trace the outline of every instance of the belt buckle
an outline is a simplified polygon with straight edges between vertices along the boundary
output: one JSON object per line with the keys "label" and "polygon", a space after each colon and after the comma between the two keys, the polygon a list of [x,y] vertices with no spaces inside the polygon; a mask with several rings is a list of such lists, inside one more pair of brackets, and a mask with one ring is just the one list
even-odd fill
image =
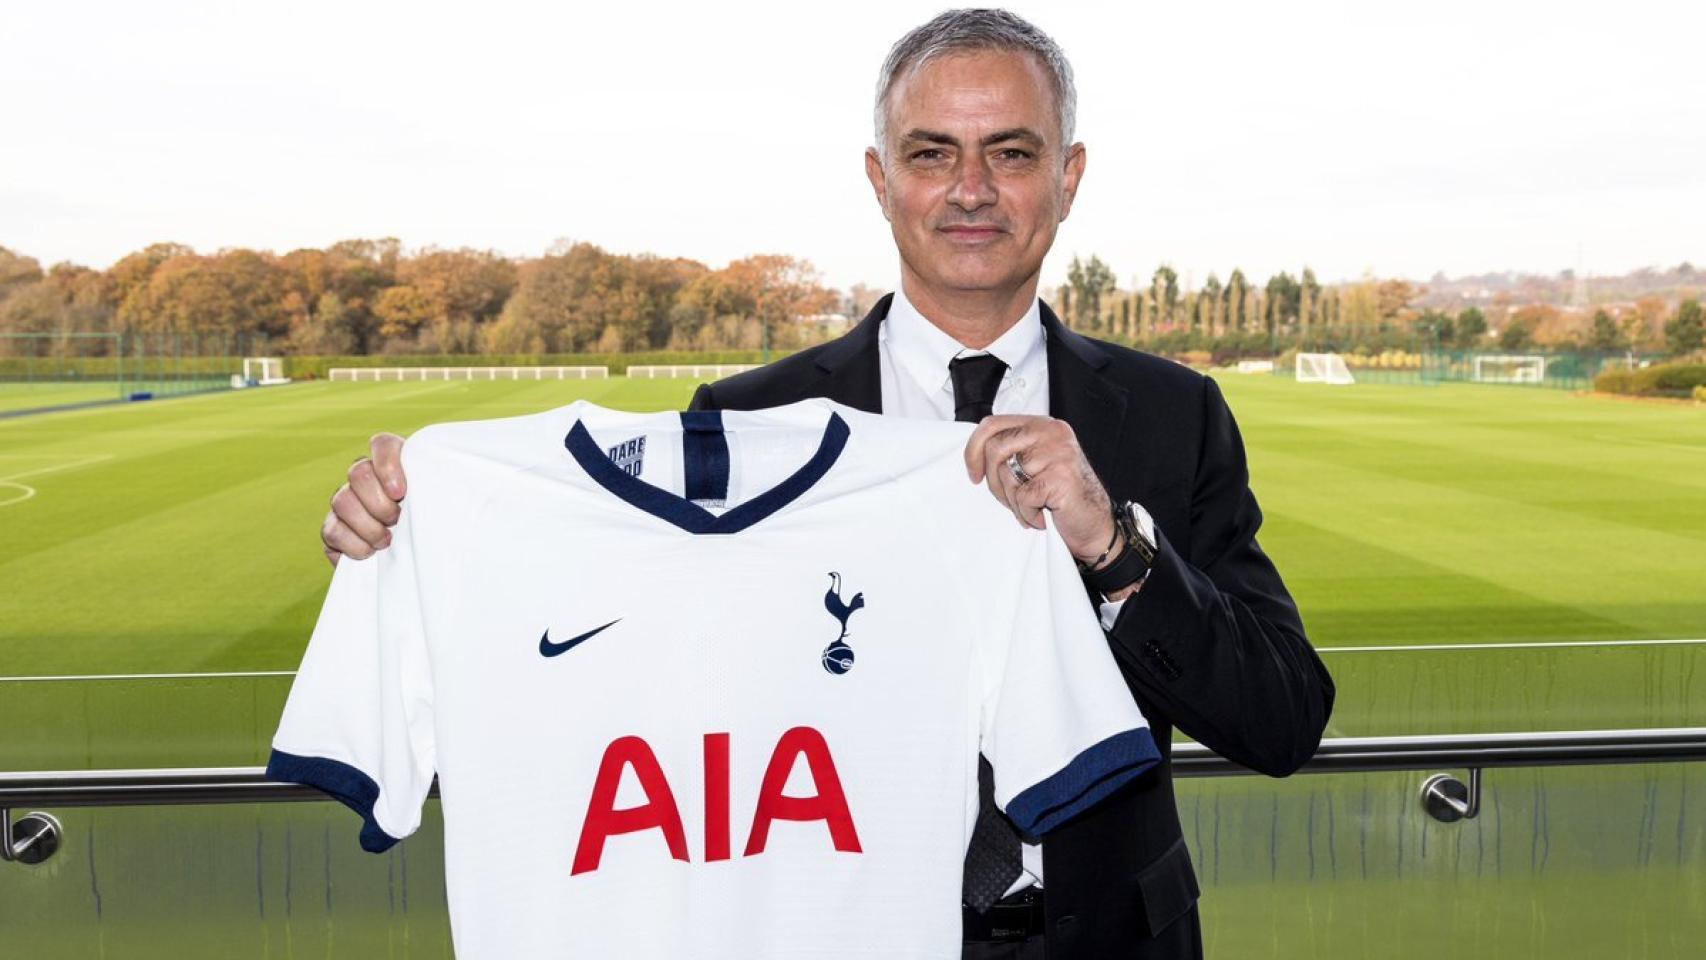
{"label": "belt buckle", "polygon": [[1030,888],[991,906],[987,912],[980,915],[969,907],[963,908],[964,940],[982,942],[1020,942],[1043,933],[1044,924],[1041,892],[1035,888]]}

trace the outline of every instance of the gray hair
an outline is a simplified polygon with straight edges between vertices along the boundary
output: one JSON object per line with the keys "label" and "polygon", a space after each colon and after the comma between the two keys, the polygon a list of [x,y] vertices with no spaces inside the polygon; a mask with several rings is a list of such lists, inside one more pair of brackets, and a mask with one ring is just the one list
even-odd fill
{"label": "gray hair", "polygon": [[1063,51],[1049,35],[1019,16],[1002,9],[970,8],[949,10],[907,33],[892,47],[882,67],[877,88],[874,115],[877,151],[886,158],[887,102],[892,89],[904,75],[910,75],[937,58],[955,52],[990,50],[1029,52],[1048,70],[1054,90],[1063,151],[1072,143],[1075,130],[1076,96],[1072,69]]}

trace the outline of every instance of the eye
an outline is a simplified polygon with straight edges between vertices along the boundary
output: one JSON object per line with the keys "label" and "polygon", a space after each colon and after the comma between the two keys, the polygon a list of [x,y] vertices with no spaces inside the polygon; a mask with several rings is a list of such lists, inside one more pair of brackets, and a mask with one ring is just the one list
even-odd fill
{"label": "eye", "polygon": [[921,150],[915,151],[909,155],[909,159],[925,161],[932,161],[943,158],[944,154],[941,150],[934,148],[926,148]]}
{"label": "eye", "polygon": [[999,150],[997,154],[997,159],[1003,160],[1020,161],[1025,161],[1033,158],[1033,154],[1029,151],[1019,148],[1010,148]]}

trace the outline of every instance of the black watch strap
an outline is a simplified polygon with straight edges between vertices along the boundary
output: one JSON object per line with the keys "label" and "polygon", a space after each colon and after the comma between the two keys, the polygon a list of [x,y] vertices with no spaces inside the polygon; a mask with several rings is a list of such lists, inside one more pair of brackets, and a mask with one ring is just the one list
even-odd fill
{"label": "black watch strap", "polygon": [[1111,594],[1140,580],[1148,573],[1150,565],[1133,545],[1128,543],[1125,549],[1114,563],[1100,570],[1087,573],[1085,578],[1092,588],[1104,596]]}
{"label": "black watch strap", "polygon": [[1085,581],[1095,590],[1105,596],[1136,583],[1148,574],[1154,555],[1154,548],[1137,525],[1127,504],[1122,503],[1114,508],[1117,535],[1125,541],[1125,548],[1115,562],[1100,570],[1084,572]]}

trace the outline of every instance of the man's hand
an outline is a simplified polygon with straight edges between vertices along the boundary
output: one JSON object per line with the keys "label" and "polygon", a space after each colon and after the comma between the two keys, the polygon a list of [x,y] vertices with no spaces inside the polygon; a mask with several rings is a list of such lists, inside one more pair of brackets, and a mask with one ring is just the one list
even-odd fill
{"label": "man's hand", "polygon": [[[1024,526],[1045,529],[1044,509],[1053,514],[1055,525],[1072,554],[1082,562],[1092,563],[1105,553],[1116,536],[1110,498],[1082,452],[1070,425],[1061,420],[1043,416],[995,415],[983,419],[975,429],[965,449],[966,466],[973,484],[987,479],[988,489]],[[1014,455],[1027,479],[1016,476],[1008,461]]]}
{"label": "man's hand", "polygon": [[321,534],[325,556],[334,567],[343,555],[364,559],[391,544],[390,529],[400,518],[400,503],[406,494],[406,483],[401,463],[404,438],[391,433],[379,433],[370,439],[370,457],[358,459],[349,469],[347,481],[331,498],[331,508],[322,526]]}

